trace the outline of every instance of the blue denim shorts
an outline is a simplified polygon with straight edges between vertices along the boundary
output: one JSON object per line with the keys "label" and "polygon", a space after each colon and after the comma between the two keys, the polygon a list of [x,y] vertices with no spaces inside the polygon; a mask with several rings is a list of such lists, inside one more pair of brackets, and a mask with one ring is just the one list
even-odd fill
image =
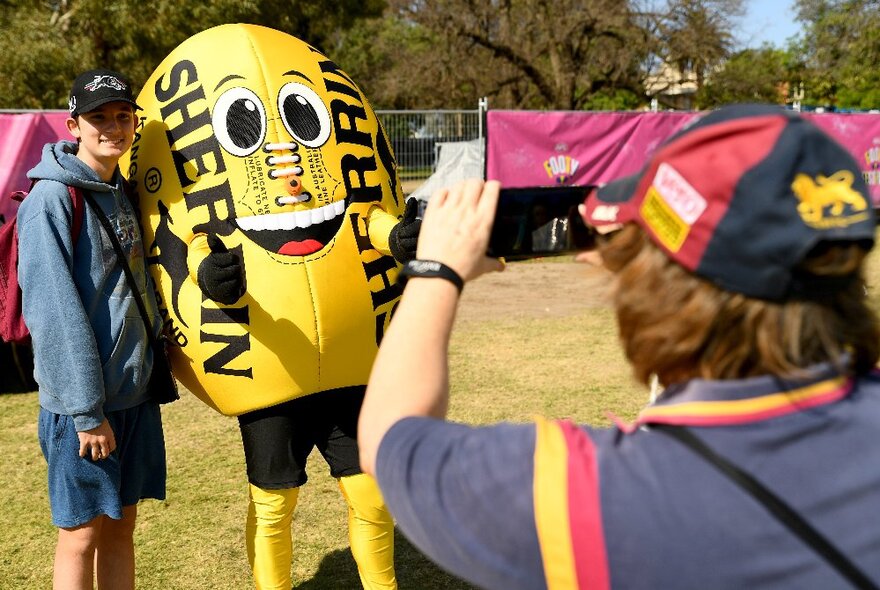
{"label": "blue denim shorts", "polygon": [[117,447],[109,458],[97,461],[79,456],[79,440],[72,417],[53,413],[41,408],[39,414],[38,431],[41,448],[48,465],[48,489],[53,524],[58,527],[69,528],[84,524],[103,514],[115,519],[122,519],[122,507],[138,504],[139,500],[147,498],[165,500],[166,462],[163,430],[159,405],[153,402],[147,402],[133,408],[107,413],[107,418],[115,436]]}

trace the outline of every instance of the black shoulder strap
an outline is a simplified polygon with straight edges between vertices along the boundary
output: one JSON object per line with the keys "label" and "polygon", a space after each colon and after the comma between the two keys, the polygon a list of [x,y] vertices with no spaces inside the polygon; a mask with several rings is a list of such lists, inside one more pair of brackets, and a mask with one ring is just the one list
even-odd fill
{"label": "black shoulder strap", "polygon": [[151,323],[144,303],[141,297],[137,283],[129,266],[126,255],[121,246],[108,218],[94,200],[89,191],[82,191],[83,197],[88,204],[95,212],[100,222],[111,242],[121,265],[133,294],[135,301],[146,328],[146,332],[151,343],[154,341],[153,328]]}
{"label": "black shoulder strap", "polygon": [[822,557],[855,587],[864,590],[879,590],[876,585],[829,541],[801,517],[795,510],[748,473],[718,454],[689,430],[683,427],[664,424],[651,424],[650,429],[663,433],[677,440],[699,455],[763,504],[767,510]]}

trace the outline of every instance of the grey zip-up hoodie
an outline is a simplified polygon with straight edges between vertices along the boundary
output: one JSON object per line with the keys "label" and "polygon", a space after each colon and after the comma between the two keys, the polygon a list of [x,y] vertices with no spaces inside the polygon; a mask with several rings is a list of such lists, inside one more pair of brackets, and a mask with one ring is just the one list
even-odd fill
{"label": "grey zip-up hoodie", "polygon": [[91,168],[75,157],[78,145],[67,141],[44,145],[41,162],[28,173],[28,177],[38,181],[18,210],[19,262],[18,273],[23,296],[23,315],[32,337],[35,372],[41,406],[50,412],[72,416],[78,432],[95,428],[103,421],[105,412],[127,409],[147,401],[149,376],[152,366],[152,352],[146,330],[127,280],[110,241],[91,207],[85,201],[82,227],[74,249],[71,234],[73,206],[67,186],[75,186],[90,192],[109,219],[123,248],[157,335],[161,325],[152,288],[146,272],[142,239],[134,210],[123,192],[121,174],[116,170],[112,185],[102,182]]}

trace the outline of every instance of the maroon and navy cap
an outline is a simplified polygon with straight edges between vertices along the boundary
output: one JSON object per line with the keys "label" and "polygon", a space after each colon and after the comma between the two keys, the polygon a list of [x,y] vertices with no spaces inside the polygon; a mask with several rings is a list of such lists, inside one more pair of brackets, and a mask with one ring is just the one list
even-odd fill
{"label": "maroon and navy cap", "polygon": [[814,248],[823,243],[860,242],[866,250],[873,247],[876,226],[875,215],[865,181],[854,158],[830,136],[794,112],[770,105],[746,104],[723,107],[705,115],[661,145],[640,173],[599,187],[586,201],[585,220],[592,227],[636,222],[667,255],[683,267],[729,291],[776,302],[794,297],[810,298],[811,291],[837,289],[842,282],[813,280],[797,268]]}
{"label": "maroon and navy cap", "polygon": [[95,69],[82,73],[74,80],[69,97],[69,112],[72,117],[95,110],[102,105],[110,102],[121,101],[131,104],[135,109],[141,109],[134,99],[130,83],[122,74],[106,69]]}

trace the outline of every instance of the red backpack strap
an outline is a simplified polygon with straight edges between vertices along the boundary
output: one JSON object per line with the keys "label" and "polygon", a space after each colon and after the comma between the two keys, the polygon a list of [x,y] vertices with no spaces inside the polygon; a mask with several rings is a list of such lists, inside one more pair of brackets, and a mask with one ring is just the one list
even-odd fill
{"label": "red backpack strap", "polygon": [[[68,185],[68,191],[71,197],[73,208],[73,214],[71,230],[74,246],[78,237],[82,224],[84,204],[81,188]],[[12,193],[11,198],[20,202],[32,191],[39,179],[32,179],[28,190],[24,191],[16,191]]]}
{"label": "red backpack strap", "polygon": [[71,197],[73,208],[73,214],[71,232],[73,246],[75,247],[82,226],[84,206],[84,201],[81,189],[73,186],[67,186]]}
{"label": "red backpack strap", "polygon": [[14,191],[10,196],[10,198],[20,203],[32,190],[38,179],[31,179],[30,185],[27,190],[22,190]]}
{"label": "red backpack strap", "polygon": [[[76,245],[82,226],[84,206],[84,200],[81,188],[68,185],[67,187],[72,201],[72,218],[71,233],[73,246]],[[17,191],[11,194],[11,198],[20,202],[31,192],[38,179],[31,180],[30,188],[26,191]]]}

